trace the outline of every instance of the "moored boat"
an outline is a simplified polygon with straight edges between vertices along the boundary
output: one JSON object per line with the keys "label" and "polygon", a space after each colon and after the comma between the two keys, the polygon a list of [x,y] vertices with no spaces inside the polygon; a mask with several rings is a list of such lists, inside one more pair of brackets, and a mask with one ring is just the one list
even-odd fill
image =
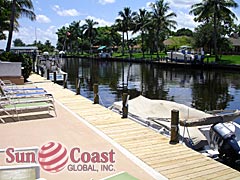
{"label": "moored boat", "polygon": [[61,70],[62,62],[62,58],[58,57],[60,56],[56,54],[52,56],[50,56],[48,52],[44,52],[42,56],[41,55],[37,61],[37,66],[39,70],[40,68],[41,74],[44,74],[49,73],[49,76],[48,74],[50,80],[54,81],[54,73],[56,73],[55,81],[57,82],[61,82],[66,81],[66,79],[67,73]]}
{"label": "moored boat", "polygon": [[[179,111],[179,119],[180,123],[179,130],[179,139],[183,142],[188,146],[208,156],[212,157],[216,157],[230,164],[238,164],[240,161],[240,125],[233,121],[240,116],[240,111],[238,110],[230,111],[226,112],[220,111],[212,114],[195,109],[182,104],[170,101],[160,100],[153,100],[146,98],[142,96],[139,96],[127,102],[128,112],[128,117],[140,123],[153,129],[166,136],[170,136],[171,124],[171,112],[173,109]],[[114,103],[110,108],[112,110],[119,113],[122,113],[122,101]]]}

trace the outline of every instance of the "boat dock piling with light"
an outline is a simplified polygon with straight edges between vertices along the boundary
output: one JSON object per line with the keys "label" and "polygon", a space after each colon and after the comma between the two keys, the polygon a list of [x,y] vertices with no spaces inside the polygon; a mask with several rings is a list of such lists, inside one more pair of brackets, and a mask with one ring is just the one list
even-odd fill
{"label": "boat dock piling with light", "polygon": [[[53,94],[54,98],[60,103],[75,113],[83,119],[89,124],[103,133],[114,142],[117,146],[122,148],[121,149],[130,153],[151,169],[153,169],[155,173],[159,173],[169,179],[185,179],[183,180],[192,179],[239,179],[240,175],[240,172],[237,171],[227,166],[201,154],[187,147],[180,143],[169,144],[169,138],[166,137],[153,130],[127,118],[123,118],[118,114],[104,107],[94,103],[90,100],[82,96],[76,94],[69,90],[65,89],[61,86],[45,80],[39,76],[34,74],[29,78],[31,82],[36,82],[37,86],[45,88],[48,92]],[[173,117],[177,123],[177,112],[173,112]],[[172,124],[172,131],[176,132],[176,124]],[[171,140],[177,142],[175,135]]]}

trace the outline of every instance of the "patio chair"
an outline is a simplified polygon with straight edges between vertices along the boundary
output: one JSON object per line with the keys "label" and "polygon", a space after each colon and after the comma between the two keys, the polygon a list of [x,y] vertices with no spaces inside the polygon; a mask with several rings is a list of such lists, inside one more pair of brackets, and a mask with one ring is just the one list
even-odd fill
{"label": "patio chair", "polygon": [[[41,97],[52,98],[53,100],[53,95],[49,93],[45,90],[43,88],[25,88],[29,90],[20,90],[19,89],[14,91],[13,90],[9,91],[6,91],[0,84],[0,93],[1,97],[10,97],[12,99],[28,98],[32,98]],[[28,89],[32,89],[30,90]]]}
{"label": "patio chair", "polygon": [[8,80],[2,81],[0,78],[0,85],[3,91],[4,91],[9,94],[22,93],[37,92],[43,92],[46,91],[42,88],[39,88],[35,86],[31,87],[25,87],[21,85],[17,85]]}
{"label": "patio chair", "polygon": [[13,117],[13,119],[16,115],[19,122],[20,118],[19,120],[19,114],[28,114],[33,112],[41,112],[48,111],[49,115],[51,111],[54,111],[54,115],[57,116],[55,108],[54,101],[50,99],[46,100],[47,99],[42,100],[41,98],[34,99],[34,100],[27,98],[21,98],[20,100],[12,99],[8,97],[1,97],[0,102],[0,112],[1,114],[0,119],[2,123],[6,123],[5,122],[3,118],[7,116],[8,117]]}

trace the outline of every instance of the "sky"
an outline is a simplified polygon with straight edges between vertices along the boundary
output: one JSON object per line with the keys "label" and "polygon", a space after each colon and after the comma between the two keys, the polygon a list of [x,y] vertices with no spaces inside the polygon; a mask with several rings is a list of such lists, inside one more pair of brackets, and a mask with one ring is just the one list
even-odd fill
{"label": "sky", "polygon": [[[31,22],[28,18],[24,18],[19,19],[20,29],[19,27],[19,32],[14,32],[13,36],[13,40],[19,38],[26,44],[32,44],[35,40],[40,41],[44,44],[47,39],[55,46],[57,41],[57,36],[56,34],[57,30],[64,26],[67,26],[74,21],[81,21],[81,24],[84,24],[85,19],[92,19],[98,22],[98,26],[109,26],[113,24],[118,16],[118,12],[123,10],[125,6],[126,7],[130,7],[132,11],[138,11],[142,8],[149,9],[149,4],[156,1],[146,0],[32,0],[34,7],[34,12],[36,15],[36,21]],[[177,29],[184,28],[188,28],[192,30],[198,25],[193,19],[194,17],[189,14],[192,5],[201,2],[201,0],[165,0],[165,2],[168,2],[171,10],[177,14],[177,16],[174,20],[178,22]],[[240,7],[232,10],[238,17],[237,24],[240,24]],[[6,41],[0,40],[0,49],[6,49]],[[239,0],[234,1],[238,2]]]}

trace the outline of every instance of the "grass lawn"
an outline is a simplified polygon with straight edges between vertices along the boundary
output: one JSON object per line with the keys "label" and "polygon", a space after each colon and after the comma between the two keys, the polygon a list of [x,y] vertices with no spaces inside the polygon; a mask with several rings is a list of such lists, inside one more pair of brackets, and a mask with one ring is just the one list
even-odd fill
{"label": "grass lawn", "polygon": [[[130,56],[130,54],[129,53],[125,53],[123,57],[122,54],[123,53],[115,53],[114,52],[113,57],[122,58],[129,58]],[[145,53],[145,59],[150,59],[148,60],[152,59],[156,59],[157,58],[157,54],[155,52],[152,56],[152,58],[150,54]],[[132,53],[132,58],[143,58],[143,54],[141,53]],[[159,57],[164,57],[167,55],[164,53],[160,52],[159,55]]]}
{"label": "grass lawn", "polygon": [[[240,55],[222,55],[220,58],[220,59],[219,63],[224,64],[239,64],[240,66]],[[211,57],[206,57],[205,60],[206,63],[207,61],[208,58],[209,60],[209,62],[213,62],[215,61],[215,57],[213,56],[209,56]]]}
{"label": "grass lawn", "polygon": [[[220,56],[220,61],[217,63],[226,64],[239,64],[240,66],[240,55],[224,55]],[[124,58],[128,58],[131,56],[127,53],[126,52],[124,56],[123,57],[121,53],[115,53],[114,52],[113,57]],[[215,56],[208,56],[210,57],[205,57],[205,59],[204,59],[206,63],[209,62],[209,63],[214,62],[215,62]],[[156,59],[158,54],[154,53],[151,59],[151,55],[149,54],[145,54],[145,59],[151,60],[152,59]],[[142,53],[133,53],[132,56],[134,58],[142,58]],[[168,56],[166,54],[161,52],[160,54],[159,52],[159,56],[162,57],[164,57]]]}

